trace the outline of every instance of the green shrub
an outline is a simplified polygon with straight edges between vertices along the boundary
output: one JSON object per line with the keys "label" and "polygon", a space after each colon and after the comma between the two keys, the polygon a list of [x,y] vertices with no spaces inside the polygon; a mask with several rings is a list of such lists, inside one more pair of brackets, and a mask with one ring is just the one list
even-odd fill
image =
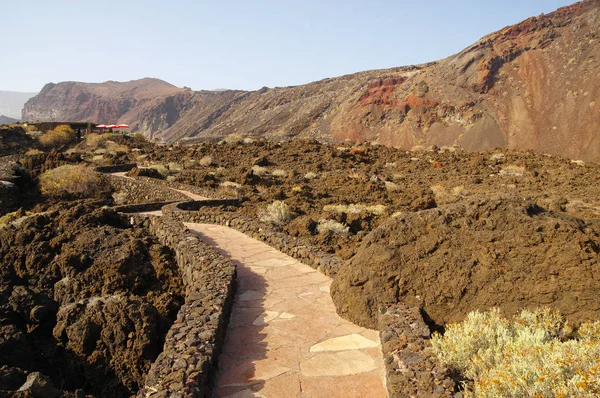
{"label": "green shrub", "polygon": [[57,198],[85,198],[100,197],[110,191],[108,183],[103,175],[97,172],[93,168],[83,165],[64,165],[57,168],[49,170],[44,173],[40,176],[40,187],[43,194]]}
{"label": "green shrub", "polygon": [[497,308],[486,313],[472,312],[463,323],[447,325],[445,335],[433,334],[432,347],[440,360],[453,372],[461,376],[467,383],[466,395],[486,398],[497,397],[598,397],[600,392],[600,322],[582,324],[575,335],[560,314],[546,309],[532,312],[525,310],[510,319],[502,318]]}

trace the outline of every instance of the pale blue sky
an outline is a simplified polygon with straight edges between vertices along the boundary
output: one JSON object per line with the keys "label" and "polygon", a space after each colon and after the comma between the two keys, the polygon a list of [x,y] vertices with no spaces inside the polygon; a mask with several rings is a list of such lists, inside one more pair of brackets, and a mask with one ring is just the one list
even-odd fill
{"label": "pale blue sky", "polygon": [[195,90],[223,88],[253,89],[300,84],[354,72],[432,61],[454,54],[487,34],[531,16],[549,12],[573,2],[568,0],[348,0],[344,1],[320,0],[289,1],[283,0],[195,0],[147,1],[111,0],[0,0],[2,23],[0,38],[0,90],[39,91],[45,83],[69,80],[96,82],[111,80],[122,81],[155,76],[178,86],[189,86]]}

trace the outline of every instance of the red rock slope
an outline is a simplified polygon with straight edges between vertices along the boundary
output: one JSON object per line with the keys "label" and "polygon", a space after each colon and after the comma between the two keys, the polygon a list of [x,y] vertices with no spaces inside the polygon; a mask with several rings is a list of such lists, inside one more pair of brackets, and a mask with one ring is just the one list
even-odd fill
{"label": "red rock slope", "polygon": [[[137,86],[138,90],[113,88],[115,95],[107,88],[96,88],[91,95],[83,88],[93,86],[79,83],[62,83],[45,88],[40,95],[27,103],[24,112],[25,119],[44,119],[49,117],[110,122],[119,114],[123,116],[118,122],[128,122],[147,135],[172,141],[187,139],[219,139],[232,134],[274,138],[309,137],[327,141],[366,140],[408,149],[418,145],[459,145],[469,150],[497,147],[528,149],[592,161],[600,161],[600,30],[600,0],[587,0],[546,15],[531,18],[485,37],[460,53],[434,63],[390,69],[364,72],[294,87],[263,89],[257,91],[191,92],[151,79],[154,88],[143,90],[138,87],[150,79],[124,84]],[[149,95],[138,97],[139,90]],[[119,83],[103,83],[115,87]]]}

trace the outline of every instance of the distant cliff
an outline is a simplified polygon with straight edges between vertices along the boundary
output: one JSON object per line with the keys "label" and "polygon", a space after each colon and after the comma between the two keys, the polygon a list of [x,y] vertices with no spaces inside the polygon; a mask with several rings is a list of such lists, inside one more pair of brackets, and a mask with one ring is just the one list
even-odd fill
{"label": "distant cliff", "polygon": [[468,150],[503,147],[533,150],[600,162],[600,0],[587,0],[546,15],[534,17],[486,36],[456,55],[428,64],[364,72],[320,81],[301,86],[258,90],[253,92],[233,91],[193,91],[177,88],[159,80],[147,79],[124,83],[91,84],[68,82],[46,86],[38,96],[27,102],[22,116],[28,120],[85,120],[104,123],[128,123],[148,136],[169,141],[219,139],[232,134],[280,139],[308,137],[326,141],[365,140],[407,149],[420,145],[459,145]]}
{"label": "distant cliff", "polygon": [[13,119],[20,120],[23,107],[26,101],[35,96],[37,93],[20,92],[10,91],[0,91],[0,114]]}

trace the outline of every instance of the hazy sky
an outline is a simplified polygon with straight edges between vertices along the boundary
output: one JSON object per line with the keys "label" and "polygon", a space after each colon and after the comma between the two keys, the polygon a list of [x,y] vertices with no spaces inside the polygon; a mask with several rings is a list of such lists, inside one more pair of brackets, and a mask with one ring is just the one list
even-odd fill
{"label": "hazy sky", "polygon": [[45,83],[69,80],[96,82],[111,80],[125,81],[145,77],[157,77],[179,86],[189,86],[195,90],[225,88],[251,89],[299,84],[363,70],[384,68],[431,61],[456,53],[485,35],[531,16],[549,12],[573,2],[568,0],[351,0],[342,1],[322,0],[238,0],[160,0],[95,0],[0,0],[3,19],[0,37],[0,90],[39,91]]}

